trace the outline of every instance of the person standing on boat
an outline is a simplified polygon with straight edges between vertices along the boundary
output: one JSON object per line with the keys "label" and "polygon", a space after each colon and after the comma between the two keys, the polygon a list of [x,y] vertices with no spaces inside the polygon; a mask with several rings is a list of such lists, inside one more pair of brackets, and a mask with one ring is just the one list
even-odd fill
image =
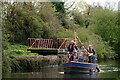
{"label": "person standing on boat", "polygon": [[89,61],[87,62],[92,63],[92,56],[95,55],[95,51],[92,47],[92,45],[89,45],[87,50],[88,54]]}
{"label": "person standing on boat", "polygon": [[74,51],[78,50],[76,43],[72,40],[70,44],[68,46],[68,50],[70,54],[69,53],[70,57],[69,56],[70,60],[70,61],[74,61]]}
{"label": "person standing on boat", "polygon": [[87,62],[88,60],[87,54],[88,56],[87,52],[87,48],[86,50],[85,46],[83,46],[81,47],[82,51],[81,50],[83,60]]}

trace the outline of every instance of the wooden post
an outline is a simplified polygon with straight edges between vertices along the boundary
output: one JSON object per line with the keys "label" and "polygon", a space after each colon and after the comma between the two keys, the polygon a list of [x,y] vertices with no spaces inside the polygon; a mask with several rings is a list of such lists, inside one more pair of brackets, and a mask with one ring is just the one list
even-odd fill
{"label": "wooden post", "polygon": [[40,38],[40,49],[42,45],[42,40]]}
{"label": "wooden post", "polygon": [[64,39],[64,40],[60,47],[59,46],[59,50],[63,45],[65,43],[66,39]]}
{"label": "wooden post", "polygon": [[40,43],[40,39],[39,38],[37,47],[39,48]]}

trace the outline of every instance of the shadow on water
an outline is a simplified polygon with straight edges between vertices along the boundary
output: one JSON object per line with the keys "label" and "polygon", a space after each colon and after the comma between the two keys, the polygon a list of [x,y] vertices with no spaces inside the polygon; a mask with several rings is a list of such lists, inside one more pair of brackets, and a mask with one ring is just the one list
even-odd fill
{"label": "shadow on water", "polygon": [[66,73],[68,74],[64,73],[64,71],[62,65],[59,66],[55,65],[48,66],[43,68],[38,71],[23,72],[9,73],[7,73],[9,74],[3,77],[6,78],[120,78],[120,64],[118,63],[119,61],[114,60],[110,60],[108,61],[99,61],[98,63],[101,70],[101,72],[97,73],[99,72],[94,72],[90,74],[76,73],[72,73],[70,74]]}

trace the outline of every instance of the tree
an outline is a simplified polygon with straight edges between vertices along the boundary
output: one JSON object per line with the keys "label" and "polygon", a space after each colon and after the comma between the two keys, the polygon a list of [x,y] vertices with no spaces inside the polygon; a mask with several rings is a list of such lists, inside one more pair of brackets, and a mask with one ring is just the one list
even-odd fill
{"label": "tree", "polygon": [[91,16],[90,20],[92,24],[92,28],[94,32],[102,37],[104,41],[108,42],[110,46],[114,48],[114,49],[118,54],[118,48],[119,50],[118,45],[119,39],[118,35],[118,33],[119,35],[118,30],[120,30],[120,28],[119,28],[117,23],[118,19],[117,20],[118,14],[116,11],[112,11],[108,9],[98,8],[93,8],[92,11],[92,18]]}
{"label": "tree", "polygon": [[[42,25],[42,20],[36,16],[37,12],[35,12],[33,8],[34,8],[33,4],[31,3],[25,4],[27,3],[19,3],[15,2],[12,4],[8,3],[4,6],[6,14],[4,20],[3,19],[4,25],[4,29],[3,33],[5,34],[9,34],[10,35],[9,38],[11,42],[20,43],[21,43],[25,44],[27,39],[27,38],[32,37],[40,37],[42,34],[42,28],[41,23]],[[6,5],[7,7],[7,8],[5,7]]]}

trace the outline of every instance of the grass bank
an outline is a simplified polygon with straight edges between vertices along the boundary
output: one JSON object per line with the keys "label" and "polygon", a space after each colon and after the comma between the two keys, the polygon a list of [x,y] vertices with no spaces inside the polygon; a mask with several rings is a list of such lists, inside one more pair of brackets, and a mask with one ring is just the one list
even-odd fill
{"label": "grass bank", "polygon": [[3,51],[3,55],[6,56],[25,56],[30,55],[28,56],[39,55],[36,53],[31,53],[27,51],[27,47],[28,49],[29,47],[25,45],[16,44],[12,45],[10,44],[7,49]]}

